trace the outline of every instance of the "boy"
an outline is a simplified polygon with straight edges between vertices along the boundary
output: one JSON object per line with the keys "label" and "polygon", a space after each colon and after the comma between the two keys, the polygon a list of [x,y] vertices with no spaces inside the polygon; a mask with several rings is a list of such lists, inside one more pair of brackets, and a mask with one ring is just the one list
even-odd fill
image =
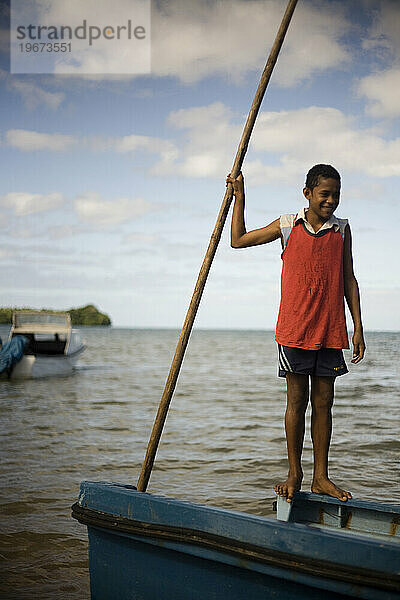
{"label": "boy", "polygon": [[309,398],[309,379],[311,379],[311,395],[312,413],[311,428],[314,456],[314,470],[311,490],[315,493],[326,494],[346,501],[352,494],[335,485],[328,477],[328,457],[332,428],[332,410],[335,378],[347,372],[342,350],[349,347],[345,320],[344,301],[345,296],[354,324],[352,363],[360,363],[365,351],[358,285],[353,270],[350,228],[346,219],[337,219],[334,214],[340,199],[340,175],[331,165],[318,164],[311,168],[307,176],[303,193],[310,205],[295,215],[283,215],[265,227],[246,232],[244,216],[245,193],[243,175],[233,179],[228,174],[226,182],[232,184],[235,197],[232,219],[231,244],[235,249],[268,243],[280,238],[283,250],[282,255],[281,300],[275,338],[278,343],[279,363],[279,376],[286,378],[287,392],[287,406],[285,416],[285,424],[289,469],[287,480],[274,485],[275,492],[291,502],[295,492],[300,490],[303,477],[301,462],[305,424],[305,413]]}

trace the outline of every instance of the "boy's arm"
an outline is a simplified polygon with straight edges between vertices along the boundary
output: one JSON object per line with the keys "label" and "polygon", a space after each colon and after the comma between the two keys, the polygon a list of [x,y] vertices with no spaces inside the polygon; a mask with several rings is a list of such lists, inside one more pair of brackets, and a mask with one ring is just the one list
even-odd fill
{"label": "boy's arm", "polygon": [[232,217],[231,232],[231,246],[234,248],[243,248],[267,243],[275,240],[281,238],[280,219],[274,221],[265,227],[247,232],[245,226],[244,209],[245,203],[244,182],[242,172],[236,179],[232,179],[229,174],[226,180],[227,184],[232,182],[235,198]]}
{"label": "boy's arm", "polygon": [[344,288],[345,296],[353,321],[354,326],[353,345],[353,356],[352,363],[357,363],[361,361],[364,356],[366,346],[364,341],[360,302],[359,287],[353,271],[352,242],[350,227],[346,224],[344,242],[344,256],[343,260],[344,274]]}

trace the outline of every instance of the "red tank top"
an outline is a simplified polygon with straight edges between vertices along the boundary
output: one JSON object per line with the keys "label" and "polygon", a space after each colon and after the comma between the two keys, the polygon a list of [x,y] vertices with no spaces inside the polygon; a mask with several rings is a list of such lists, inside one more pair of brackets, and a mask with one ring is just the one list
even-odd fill
{"label": "red tank top", "polygon": [[343,267],[343,239],[341,233],[333,228],[327,229],[315,234],[308,232],[302,222],[298,221],[293,227],[282,255],[283,262],[281,280],[281,300],[276,329],[276,341],[282,345],[310,350],[316,350],[323,347],[340,349],[349,348],[345,317]]}

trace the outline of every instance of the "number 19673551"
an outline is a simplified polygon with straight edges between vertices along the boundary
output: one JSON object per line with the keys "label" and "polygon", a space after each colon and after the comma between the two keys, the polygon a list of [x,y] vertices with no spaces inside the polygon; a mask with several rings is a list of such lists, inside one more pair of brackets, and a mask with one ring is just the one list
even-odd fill
{"label": "number 19673551", "polygon": [[48,42],[34,42],[36,43],[25,42],[18,45],[21,52],[32,52],[36,53],[49,52],[72,52],[72,46],[71,42],[56,42],[52,43]]}

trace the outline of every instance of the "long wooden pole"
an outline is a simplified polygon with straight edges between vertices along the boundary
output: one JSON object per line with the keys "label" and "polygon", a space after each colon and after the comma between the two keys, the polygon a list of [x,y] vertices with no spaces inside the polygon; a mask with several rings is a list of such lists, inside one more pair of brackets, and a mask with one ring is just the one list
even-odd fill
{"label": "long wooden pole", "polygon": [[[198,277],[192,297],[177,345],[151,434],[141,472],[137,485],[139,491],[146,491],[171,400],[174,392],[187,345],[213,259],[215,255],[229,210],[232,199],[233,185],[229,184],[226,189],[222,204]],[[241,138],[231,172],[233,178],[239,174],[248,146],[251,134],[268,84],[282,45],[297,2],[297,0],[289,0],[287,7],[259,83]]]}

